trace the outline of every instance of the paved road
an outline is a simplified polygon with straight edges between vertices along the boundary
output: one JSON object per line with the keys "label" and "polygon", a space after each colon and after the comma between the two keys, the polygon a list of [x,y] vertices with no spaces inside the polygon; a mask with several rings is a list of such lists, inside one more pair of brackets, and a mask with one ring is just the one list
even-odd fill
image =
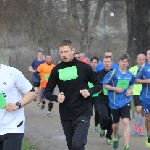
{"label": "paved road", "polygon": [[[58,110],[58,105],[59,104],[55,103],[52,113],[52,115],[50,118],[46,118],[47,108],[47,106],[43,111],[37,108],[36,107],[36,102],[31,102],[30,104],[25,107],[26,121],[25,137],[31,140],[31,142],[39,148],[39,150],[67,150],[66,142],[60,122],[60,120]],[[100,138],[98,134],[93,132],[94,122],[93,116],[91,120],[91,125],[89,129],[88,140],[88,142],[86,146],[86,150],[113,150],[112,146],[106,145],[105,142],[105,138]],[[145,145],[145,137],[141,137],[135,136],[132,135],[130,141],[130,146],[131,146],[130,150],[148,150],[148,149]],[[123,150],[123,138],[121,138],[120,143],[118,150]],[[120,124],[120,132],[123,136],[123,131],[122,124]],[[133,119],[130,123],[133,130],[134,121]]]}

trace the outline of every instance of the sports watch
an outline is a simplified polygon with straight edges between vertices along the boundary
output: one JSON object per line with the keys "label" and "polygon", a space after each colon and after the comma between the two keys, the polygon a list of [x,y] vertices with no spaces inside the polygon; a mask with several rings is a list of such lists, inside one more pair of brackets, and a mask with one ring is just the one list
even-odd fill
{"label": "sports watch", "polygon": [[21,107],[21,103],[19,102],[18,102],[16,104],[19,108],[18,109],[22,108]]}

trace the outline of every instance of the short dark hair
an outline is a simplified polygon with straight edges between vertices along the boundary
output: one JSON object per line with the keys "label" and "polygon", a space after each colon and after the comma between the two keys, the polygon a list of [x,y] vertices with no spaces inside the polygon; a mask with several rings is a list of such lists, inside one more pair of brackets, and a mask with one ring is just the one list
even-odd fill
{"label": "short dark hair", "polygon": [[47,56],[51,56],[51,54],[47,53],[49,54],[44,55]]}
{"label": "short dark hair", "polygon": [[80,53],[74,53],[75,56],[77,54],[80,55]]}
{"label": "short dark hair", "polygon": [[43,53],[43,51],[42,50],[38,50],[37,54],[40,53],[44,54]]}
{"label": "short dark hair", "polygon": [[145,54],[147,54],[147,51],[150,50],[150,46],[147,46],[145,50]]}
{"label": "short dark hair", "polygon": [[72,48],[72,42],[69,40],[61,40],[58,44],[58,50],[59,48],[59,47],[68,46],[71,48]]}
{"label": "short dark hair", "polygon": [[103,53],[109,52],[113,53],[109,50],[107,50]]}
{"label": "short dark hair", "polygon": [[91,58],[91,60],[90,58],[91,62],[95,59],[96,59],[98,63],[99,59],[95,56]]}
{"label": "short dark hair", "polygon": [[119,60],[124,60],[125,59],[130,60],[130,56],[126,53],[121,55],[120,54]]}
{"label": "short dark hair", "polygon": [[104,61],[104,58],[110,58],[112,62],[112,57],[110,56],[104,56],[103,59]]}

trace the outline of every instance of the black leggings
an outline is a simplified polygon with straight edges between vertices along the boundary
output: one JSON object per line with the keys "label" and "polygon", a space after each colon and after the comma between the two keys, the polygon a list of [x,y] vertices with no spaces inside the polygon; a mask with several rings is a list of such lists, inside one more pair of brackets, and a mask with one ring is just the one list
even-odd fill
{"label": "black leggings", "polygon": [[109,104],[100,101],[98,102],[100,117],[100,123],[101,129],[106,130],[107,130],[106,137],[107,138],[111,139],[112,131],[113,133],[112,126],[113,123],[111,115],[111,110],[108,105]]}
{"label": "black leggings", "polygon": [[25,133],[6,133],[8,134],[0,135],[0,150],[21,150],[22,141],[24,134]]}
{"label": "black leggings", "polygon": [[95,126],[99,126],[97,125],[100,124],[100,119],[99,121],[100,115],[97,103],[98,99],[98,97],[92,97],[92,109],[94,105],[95,115],[94,119],[95,121]]}
{"label": "black leggings", "polygon": [[89,130],[90,122],[90,117],[84,116],[80,116],[78,117],[74,120],[65,120],[67,121],[61,120],[61,123],[64,131],[64,133],[66,137],[67,145],[69,150],[85,150],[85,146],[87,142],[88,128]]}

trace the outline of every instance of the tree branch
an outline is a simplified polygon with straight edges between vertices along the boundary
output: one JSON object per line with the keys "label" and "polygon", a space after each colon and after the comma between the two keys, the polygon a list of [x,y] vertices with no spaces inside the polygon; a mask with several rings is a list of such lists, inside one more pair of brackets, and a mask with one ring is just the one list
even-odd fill
{"label": "tree branch", "polygon": [[80,32],[82,29],[82,27],[80,23],[78,14],[77,14],[76,1],[77,0],[73,0],[71,1],[72,15],[76,23],[77,28]]}
{"label": "tree branch", "polygon": [[79,3],[82,7],[84,10],[85,6],[83,2],[79,0],[79,1],[76,2]]}

